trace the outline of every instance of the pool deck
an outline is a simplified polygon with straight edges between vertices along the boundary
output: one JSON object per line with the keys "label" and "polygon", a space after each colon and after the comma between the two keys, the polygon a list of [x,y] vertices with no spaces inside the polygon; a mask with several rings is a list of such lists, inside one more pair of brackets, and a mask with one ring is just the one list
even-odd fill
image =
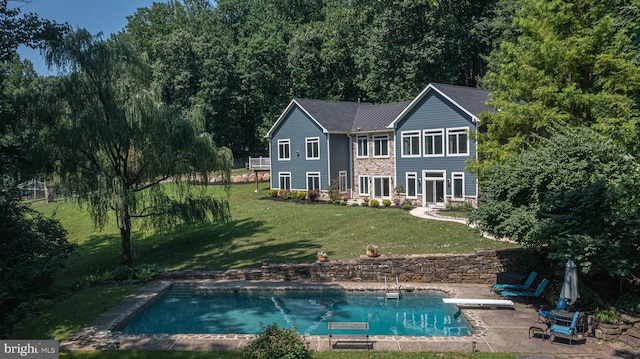
{"label": "pool deck", "polygon": [[[617,348],[604,344],[600,344],[592,337],[585,338],[571,345],[559,338],[554,344],[537,336],[528,339],[529,326],[537,320],[538,303],[525,301],[515,302],[514,308],[501,308],[464,306],[460,309],[474,327],[475,335],[465,337],[427,337],[371,336],[374,351],[438,352],[469,352],[474,349],[481,352],[509,352],[522,353],[521,357],[555,358],[640,358],[639,349]],[[193,351],[214,350],[242,350],[256,335],[212,334],[141,335],[127,335],[111,331],[116,325],[150,301],[153,297],[172,284],[170,280],[158,280],[148,284],[132,295],[104,313],[88,326],[82,329],[66,342],[61,343],[61,349],[70,351],[93,350],[171,350]],[[209,288],[238,288],[238,290],[275,288],[277,290],[315,288],[342,288],[353,291],[371,291],[384,289],[380,283],[357,282],[343,283],[334,282],[326,283],[255,281],[222,281],[196,280],[197,284]],[[439,290],[448,293],[450,297],[486,299],[499,299],[486,284],[418,283],[406,283],[401,287],[416,290]],[[310,350],[317,351],[331,350],[327,336],[305,336],[304,339]]]}

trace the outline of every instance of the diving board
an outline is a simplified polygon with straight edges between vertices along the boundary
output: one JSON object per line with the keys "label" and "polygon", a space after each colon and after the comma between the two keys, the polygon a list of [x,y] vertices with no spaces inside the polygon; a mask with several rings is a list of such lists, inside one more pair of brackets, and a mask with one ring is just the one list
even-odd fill
{"label": "diving board", "polygon": [[514,303],[510,300],[498,299],[478,299],[456,298],[442,298],[443,302],[450,304],[455,304],[461,306],[478,306],[501,307],[513,307]]}

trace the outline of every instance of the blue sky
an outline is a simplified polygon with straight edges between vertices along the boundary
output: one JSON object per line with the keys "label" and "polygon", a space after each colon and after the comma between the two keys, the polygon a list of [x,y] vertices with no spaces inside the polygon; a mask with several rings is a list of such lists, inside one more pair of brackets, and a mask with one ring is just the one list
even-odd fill
{"label": "blue sky", "polygon": [[[55,21],[59,23],[68,23],[74,28],[86,28],[92,35],[102,31],[106,39],[111,33],[116,33],[123,29],[127,23],[126,16],[133,15],[139,7],[151,7],[154,2],[166,2],[166,0],[42,0],[31,0],[27,3],[9,1],[9,7],[21,7],[21,14],[30,13],[37,13],[39,17]],[[39,50],[32,50],[22,46],[19,51],[21,57],[29,59],[34,65],[35,70],[41,75],[55,75],[57,70],[48,71]]]}

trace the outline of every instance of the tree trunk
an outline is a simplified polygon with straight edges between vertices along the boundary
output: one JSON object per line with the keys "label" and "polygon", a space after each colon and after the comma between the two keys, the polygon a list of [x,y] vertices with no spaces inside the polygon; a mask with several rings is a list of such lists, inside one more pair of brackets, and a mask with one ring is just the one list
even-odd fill
{"label": "tree trunk", "polygon": [[122,252],[121,265],[132,265],[133,263],[131,251],[131,219],[127,209],[124,209],[122,214],[121,221],[120,229],[122,245]]}

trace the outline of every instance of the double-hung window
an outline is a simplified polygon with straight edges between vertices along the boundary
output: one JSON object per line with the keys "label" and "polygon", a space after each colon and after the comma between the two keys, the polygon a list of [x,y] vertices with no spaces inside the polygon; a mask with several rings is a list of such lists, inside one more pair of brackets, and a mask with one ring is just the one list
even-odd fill
{"label": "double-hung window", "polygon": [[280,185],[279,189],[282,190],[290,190],[291,188],[291,173],[289,172],[280,172],[279,175],[279,185]]}
{"label": "double-hung window", "polygon": [[339,190],[342,194],[343,193],[347,191],[347,172],[345,171],[340,171],[339,174]]}
{"label": "double-hung window", "polygon": [[458,173],[454,172],[453,174],[452,172],[453,184],[453,198],[459,200],[464,199],[464,173]]}
{"label": "double-hung window", "polygon": [[402,132],[402,157],[420,157],[420,131],[409,131],[407,132]]}
{"label": "double-hung window", "polygon": [[424,130],[424,153],[423,151],[425,157],[436,156],[444,156],[444,129],[438,129],[436,130]]}
{"label": "double-hung window", "polygon": [[290,160],[290,140],[288,139],[284,139],[282,140],[278,140],[278,160]]}
{"label": "double-hung window", "polygon": [[361,158],[367,157],[369,156],[368,151],[368,136],[357,136],[357,157],[363,157]]}
{"label": "double-hung window", "polygon": [[388,143],[390,138],[386,135],[382,136],[373,136],[374,152],[373,157],[389,157],[389,147]]}
{"label": "double-hung window", "polygon": [[455,128],[453,129],[447,129],[447,148],[448,150],[447,155],[451,155],[455,156],[462,155],[469,155],[469,143],[468,128]]}
{"label": "double-hung window", "polygon": [[315,190],[319,190],[320,188],[320,173],[310,172],[308,173],[307,174],[307,191]]}
{"label": "double-hung window", "polygon": [[369,189],[369,176],[359,176],[359,195],[363,196],[367,196],[370,194]]}
{"label": "double-hung window", "polygon": [[406,173],[406,197],[409,198],[417,198],[417,173],[413,172],[415,173]]}
{"label": "double-hung window", "polygon": [[306,138],[306,159],[319,159],[320,157],[320,151],[319,147],[320,143],[320,139],[317,137],[313,138]]}

